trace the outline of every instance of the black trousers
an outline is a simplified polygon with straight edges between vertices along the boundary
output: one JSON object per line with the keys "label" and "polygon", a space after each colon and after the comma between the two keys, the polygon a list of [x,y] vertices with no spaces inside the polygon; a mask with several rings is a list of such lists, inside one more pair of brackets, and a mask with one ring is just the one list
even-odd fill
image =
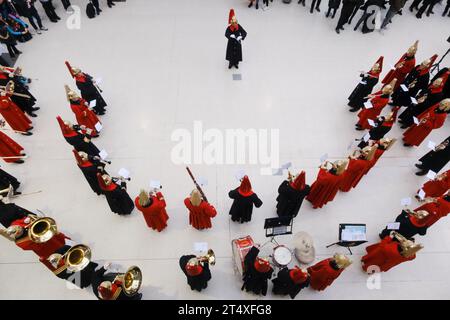
{"label": "black trousers", "polygon": [[414,0],[409,9],[411,10],[409,11],[413,11],[413,9],[418,9],[420,4],[423,0]]}
{"label": "black trousers", "polygon": [[[318,9],[320,8],[321,0],[312,0],[311,4],[310,13],[313,13],[314,12],[314,8]],[[317,1],[317,5],[316,3]]]}
{"label": "black trousers", "polygon": [[99,6],[99,1],[97,0],[91,0],[91,1],[94,6],[97,13],[98,15],[101,10]]}
{"label": "black trousers", "polygon": [[447,0],[447,4],[444,10],[443,15],[444,17],[448,12],[450,15],[449,9],[450,11],[450,0]]}
{"label": "black trousers", "polygon": [[437,1],[435,0],[424,0],[422,5],[419,9],[416,16],[419,17],[421,17],[425,11],[427,11],[427,15],[430,15]]}
{"label": "black trousers", "polygon": [[333,12],[331,17],[333,20],[337,11],[337,8],[333,8],[329,7],[326,15],[327,19],[330,16],[331,12],[332,10]]}
{"label": "black trousers", "polygon": [[61,0],[63,6],[66,11],[71,5],[70,0]]}
{"label": "black trousers", "polygon": [[16,54],[17,54],[21,51],[18,50],[14,44],[6,44],[8,52],[9,52],[10,57],[14,58]]}
{"label": "black trousers", "polygon": [[46,14],[51,21],[55,21],[58,20],[59,16],[57,15],[54,7],[51,1],[47,1],[49,2],[45,2],[41,3]]}
{"label": "black trousers", "polygon": [[[38,27],[39,25],[39,28],[43,28],[43,27],[40,16],[39,15],[35,7],[33,6],[31,6],[28,10],[28,15],[26,16],[31,24],[35,30],[38,30]],[[35,18],[37,22],[37,27],[36,24],[34,21]]]}

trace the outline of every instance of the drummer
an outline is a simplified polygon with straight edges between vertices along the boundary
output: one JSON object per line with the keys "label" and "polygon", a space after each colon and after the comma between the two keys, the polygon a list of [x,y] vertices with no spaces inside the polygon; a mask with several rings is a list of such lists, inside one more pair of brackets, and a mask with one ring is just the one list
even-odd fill
{"label": "drummer", "polygon": [[241,290],[245,290],[248,292],[252,292],[258,295],[266,295],[268,286],[268,280],[272,277],[273,269],[270,264],[268,258],[257,257],[260,251],[257,247],[253,246],[250,250],[246,256],[244,261],[245,269],[243,277],[244,282]]}

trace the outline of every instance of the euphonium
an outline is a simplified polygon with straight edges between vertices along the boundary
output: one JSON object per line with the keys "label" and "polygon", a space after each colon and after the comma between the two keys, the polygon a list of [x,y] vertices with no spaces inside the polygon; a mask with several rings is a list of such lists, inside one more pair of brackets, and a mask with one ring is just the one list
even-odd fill
{"label": "euphonium", "polygon": [[203,256],[198,258],[200,262],[206,262],[211,265],[215,265],[216,259],[214,251],[211,249],[209,249],[206,256]]}
{"label": "euphonium", "polygon": [[142,273],[139,267],[135,266],[131,266],[126,272],[126,273],[118,276],[122,283],[122,288],[124,292],[127,296],[133,296],[138,293],[142,283]]}
{"label": "euphonium", "polygon": [[31,240],[36,243],[44,243],[48,241],[55,235],[58,233],[56,223],[54,219],[46,217],[41,218],[37,218],[29,224],[28,229],[28,235]]}
{"label": "euphonium", "polygon": [[79,244],[74,246],[67,251],[63,256],[66,267],[68,271],[74,272],[78,272],[82,270],[90,263],[91,257],[91,249],[87,246]]}

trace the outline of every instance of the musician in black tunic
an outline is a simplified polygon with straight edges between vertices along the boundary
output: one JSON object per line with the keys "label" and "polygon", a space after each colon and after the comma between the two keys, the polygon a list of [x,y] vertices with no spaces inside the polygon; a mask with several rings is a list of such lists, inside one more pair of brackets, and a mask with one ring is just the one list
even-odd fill
{"label": "musician in black tunic", "polygon": [[234,200],[229,213],[231,216],[232,221],[238,222],[242,223],[251,221],[252,214],[254,205],[258,209],[263,203],[253,191],[249,179],[246,175],[242,180],[240,187],[230,191],[228,196]]}
{"label": "musician in black tunic", "polygon": [[445,84],[447,80],[447,76],[444,76],[435,80],[424,90],[419,94],[418,103],[417,105],[411,104],[399,117],[399,121],[402,125],[401,128],[407,128],[414,124],[414,117],[418,116],[437,103],[444,99],[444,94],[443,92]]}
{"label": "musician in black tunic", "polygon": [[192,290],[200,291],[207,288],[208,282],[211,278],[211,273],[209,269],[209,264],[205,262],[201,262],[195,255],[184,255],[179,259],[179,263],[180,267],[187,278],[187,282],[191,289]]}
{"label": "musician in black tunic", "polygon": [[257,247],[252,247],[245,257],[244,262],[245,270],[244,268],[243,280],[244,282],[241,290],[245,290],[248,292],[252,292],[258,295],[266,295],[268,286],[268,280],[272,277],[273,269],[267,259],[258,257],[259,251],[260,251]]}
{"label": "musician in black tunic", "polygon": [[35,214],[13,203],[6,203],[5,199],[1,196],[0,205],[0,224],[1,224],[6,228],[10,227],[12,222],[16,221],[17,220],[25,218],[28,216],[36,216]]}
{"label": "musician in black tunic", "polygon": [[242,46],[241,42],[246,38],[247,34],[243,27],[238,23],[233,10],[232,8],[229,15],[229,25],[226,30],[225,36],[228,40],[227,48],[226,53],[226,60],[229,61],[229,70],[234,66],[234,67],[238,68],[238,63],[242,61]]}
{"label": "musician in black tunic", "polygon": [[[126,183],[116,178],[112,178],[107,174],[103,174],[97,173],[97,177],[99,185],[103,192],[106,198],[112,212],[116,213],[120,215],[127,215],[131,214],[134,208],[134,203],[127,192],[126,187]],[[120,182],[120,184],[117,183]]]}
{"label": "musician in black tunic", "polygon": [[365,101],[367,101],[367,96],[372,93],[372,91],[376,84],[378,83],[380,74],[381,74],[383,65],[383,56],[381,56],[373,66],[371,70],[367,73],[360,74],[361,80],[351,94],[348,99],[348,106],[351,107],[350,111],[355,112],[362,108]]}
{"label": "musician in black tunic", "polygon": [[12,187],[15,195],[18,195],[22,193],[17,191],[17,190],[20,186],[20,183],[16,178],[5,171],[1,169],[0,170],[0,190],[3,190],[9,188],[10,184]]}
{"label": "musician in black tunic", "polygon": [[97,177],[97,173],[103,174],[108,172],[104,171],[105,163],[101,162],[99,156],[91,156],[84,152],[79,152],[75,150],[72,150],[78,165],[83,174],[90,186],[93,191],[98,195],[104,194],[100,186]]}
{"label": "musician in black tunic", "polygon": [[403,85],[407,88],[407,92],[401,86],[396,89],[392,95],[392,101],[391,105],[400,106],[400,107],[405,106],[409,107],[412,104],[411,97],[415,98],[420,91],[426,90],[429,82],[430,76],[429,72],[433,64],[437,57],[437,54],[432,57],[424,61],[419,65],[414,68],[408,75],[403,83]]}
{"label": "musician in black tunic", "polygon": [[289,295],[293,300],[299,292],[303,289],[309,286],[310,278],[307,272],[300,269],[301,268],[296,267],[293,269],[289,269],[286,267],[279,271],[276,278],[272,280],[273,286],[272,292],[276,295]]}
{"label": "musician in black tunic", "polygon": [[97,104],[93,108],[95,114],[102,115],[106,112],[105,108],[107,105],[100,92],[97,86],[93,77],[88,74],[81,71],[80,69],[71,67],[67,61],[66,64],[73,78],[75,79],[77,87],[80,90],[82,98],[89,103],[95,100]]}
{"label": "musician in black tunic", "polygon": [[279,217],[283,217],[287,216],[291,217],[295,217],[297,216],[303,202],[304,198],[308,195],[310,190],[310,186],[305,183],[305,172],[303,171],[294,179],[289,179],[282,182],[278,189],[279,194],[277,198],[277,213]]}
{"label": "musician in black tunic", "polygon": [[[414,225],[411,221],[411,216],[412,212],[408,210],[402,210],[401,214],[396,218],[395,222],[400,223],[399,229],[395,230],[388,229],[387,226],[379,235],[380,239],[384,239],[385,237],[390,235],[391,231],[395,231],[399,233],[408,239],[410,239],[417,234],[424,236],[428,228],[427,226],[418,226]],[[424,214],[424,213],[419,211],[416,213],[420,216]],[[427,214],[426,210],[425,214]]]}
{"label": "musician in black tunic", "polygon": [[96,271],[92,273],[92,289],[95,296],[100,300],[142,300],[142,293],[137,293],[131,296],[124,293],[122,286],[121,280],[117,279],[117,276],[121,276],[124,274],[108,272],[104,265]]}
{"label": "musician in black tunic", "polygon": [[91,285],[92,281],[92,275],[95,271],[99,264],[91,261],[80,271],[74,272],[68,270],[65,264],[64,258],[62,258],[65,253],[73,247],[66,245],[60,248],[46,260],[40,261],[45,265],[59,278],[66,280],[72,283],[82,289],[87,287]]}
{"label": "musician in black tunic", "polygon": [[423,175],[427,174],[429,170],[430,170],[436,173],[440,172],[450,160],[450,136],[436,146],[435,149],[427,153],[426,155],[419,159],[420,164],[414,165],[421,170],[415,174],[418,175]]}
{"label": "musician in black tunic", "polygon": [[386,134],[390,132],[396,121],[397,115],[400,107],[393,107],[391,111],[388,115],[384,116],[379,116],[374,122],[376,125],[369,130],[369,138],[370,140],[364,141],[364,136],[358,146],[361,149],[369,145],[371,140],[376,141],[380,140],[384,138]]}
{"label": "musician in black tunic", "polygon": [[59,115],[57,119],[64,137],[67,142],[72,146],[73,146],[75,150],[84,152],[92,156],[99,156],[100,151],[91,141],[91,136],[81,127],[77,125],[73,125],[67,121],[63,121]]}
{"label": "musician in black tunic", "polygon": [[[28,96],[29,97],[14,95],[10,97],[13,102],[24,112],[33,117],[38,116],[33,112],[41,109],[35,106],[37,100],[31,93],[23,84],[20,79],[21,75],[16,73],[11,80],[14,84],[14,93]],[[16,68],[16,72],[20,72],[20,68]]]}

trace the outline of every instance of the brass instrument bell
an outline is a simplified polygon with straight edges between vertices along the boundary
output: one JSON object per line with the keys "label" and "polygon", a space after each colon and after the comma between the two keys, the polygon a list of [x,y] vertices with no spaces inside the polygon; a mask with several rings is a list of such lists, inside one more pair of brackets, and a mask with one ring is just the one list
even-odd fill
{"label": "brass instrument bell", "polygon": [[80,244],[74,246],[67,251],[64,255],[66,268],[72,272],[78,272],[82,270],[90,263],[92,254],[91,249],[87,246]]}
{"label": "brass instrument bell", "polygon": [[35,220],[29,225],[28,230],[28,235],[31,240],[36,243],[40,244],[49,241],[52,237],[58,233],[56,223],[54,219],[47,217],[42,217],[44,218],[39,218]]}
{"label": "brass instrument bell", "polygon": [[139,267],[135,266],[131,266],[123,276],[122,286],[124,293],[128,296],[132,296],[136,294],[139,290],[141,286],[143,277],[142,276],[142,272]]}
{"label": "brass instrument bell", "polygon": [[202,262],[206,262],[211,265],[215,265],[216,261],[216,259],[214,251],[211,249],[209,249],[206,256],[201,257],[198,259]]}

